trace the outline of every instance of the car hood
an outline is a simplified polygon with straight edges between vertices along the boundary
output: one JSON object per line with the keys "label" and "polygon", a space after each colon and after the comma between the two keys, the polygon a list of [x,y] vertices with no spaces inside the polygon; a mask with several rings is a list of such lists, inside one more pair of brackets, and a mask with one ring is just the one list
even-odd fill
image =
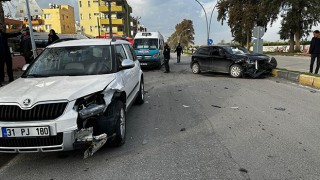
{"label": "car hood", "polygon": [[28,99],[31,101],[30,106],[38,102],[46,101],[65,100],[71,101],[73,100],[102,90],[115,79],[115,75],[111,74],[106,75],[79,76],[64,76],[41,78],[20,78],[5,86],[0,89],[0,103],[18,103],[21,105],[24,100]]}

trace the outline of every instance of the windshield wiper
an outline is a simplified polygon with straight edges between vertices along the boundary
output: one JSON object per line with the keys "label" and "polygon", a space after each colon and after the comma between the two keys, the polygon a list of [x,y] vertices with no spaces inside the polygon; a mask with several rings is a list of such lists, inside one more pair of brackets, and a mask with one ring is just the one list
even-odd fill
{"label": "windshield wiper", "polygon": [[32,77],[36,78],[41,77],[49,77],[49,75],[33,74],[29,74],[25,76],[28,77]]}

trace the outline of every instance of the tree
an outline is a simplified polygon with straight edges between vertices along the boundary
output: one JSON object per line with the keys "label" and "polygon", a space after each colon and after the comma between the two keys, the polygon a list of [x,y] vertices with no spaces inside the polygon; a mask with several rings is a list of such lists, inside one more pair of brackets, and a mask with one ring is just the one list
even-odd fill
{"label": "tree", "polygon": [[190,44],[194,44],[194,34],[193,22],[190,20],[184,19],[184,20],[175,26],[175,32],[168,38],[169,46],[174,47],[180,42],[181,46],[186,47]]}
{"label": "tree", "polygon": [[271,24],[277,19],[277,15],[279,12],[279,6],[275,6],[272,2],[274,0],[220,0],[217,4],[218,11],[218,15],[217,20],[222,23],[227,20],[228,25],[231,29],[232,36],[234,37],[234,40],[244,46],[246,45],[248,49],[249,49],[252,38],[252,30],[256,25],[265,27],[265,29],[270,21]]}
{"label": "tree", "polygon": [[279,5],[282,9],[281,13],[282,20],[281,24],[281,28],[279,32],[280,38],[285,40],[288,39],[290,40],[290,45],[289,52],[298,51],[300,52],[300,40],[304,35],[309,35],[309,31],[313,26],[317,26],[320,21],[319,17],[320,15],[320,5],[318,0],[307,0],[309,1],[303,0],[277,0]]}

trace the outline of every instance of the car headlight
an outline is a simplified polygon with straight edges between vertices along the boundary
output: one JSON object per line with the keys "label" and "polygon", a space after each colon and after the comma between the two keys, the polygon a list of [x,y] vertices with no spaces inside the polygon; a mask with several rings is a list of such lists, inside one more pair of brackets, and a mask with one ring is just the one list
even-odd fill
{"label": "car headlight", "polygon": [[246,60],[248,64],[255,64],[255,61],[253,60],[248,57],[247,60]]}
{"label": "car headlight", "polygon": [[86,119],[86,118],[98,115],[104,112],[106,105],[103,98],[103,94],[100,93],[102,92],[98,92],[79,98],[76,102],[74,108],[79,114],[79,117],[82,119]]}

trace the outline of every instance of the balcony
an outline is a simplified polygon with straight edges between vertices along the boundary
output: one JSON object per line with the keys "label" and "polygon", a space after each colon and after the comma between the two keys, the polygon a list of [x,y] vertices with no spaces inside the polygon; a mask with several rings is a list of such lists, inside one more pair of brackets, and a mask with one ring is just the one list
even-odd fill
{"label": "balcony", "polygon": [[[31,21],[32,23],[32,25],[42,25],[42,21],[43,23],[42,19],[35,19]],[[29,24],[28,23],[28,20],[24,20],[23,23],[25,25]]]}
{"label": "balcony", "polygon": [[[115,25],[123,25],[124,23],[123,19],[112,19],[112,24]],[[109,19],[101,19],[100,22],[100,24],[105,25],[109,25]]]}
{"label": "balcony", "polygon": [[[123,7],[121,6],[111,6],[111,12],[123,12]],[[109,10],[108,6],[101,5],[100,7],[99,5],[99,12],[109,12]]]}

